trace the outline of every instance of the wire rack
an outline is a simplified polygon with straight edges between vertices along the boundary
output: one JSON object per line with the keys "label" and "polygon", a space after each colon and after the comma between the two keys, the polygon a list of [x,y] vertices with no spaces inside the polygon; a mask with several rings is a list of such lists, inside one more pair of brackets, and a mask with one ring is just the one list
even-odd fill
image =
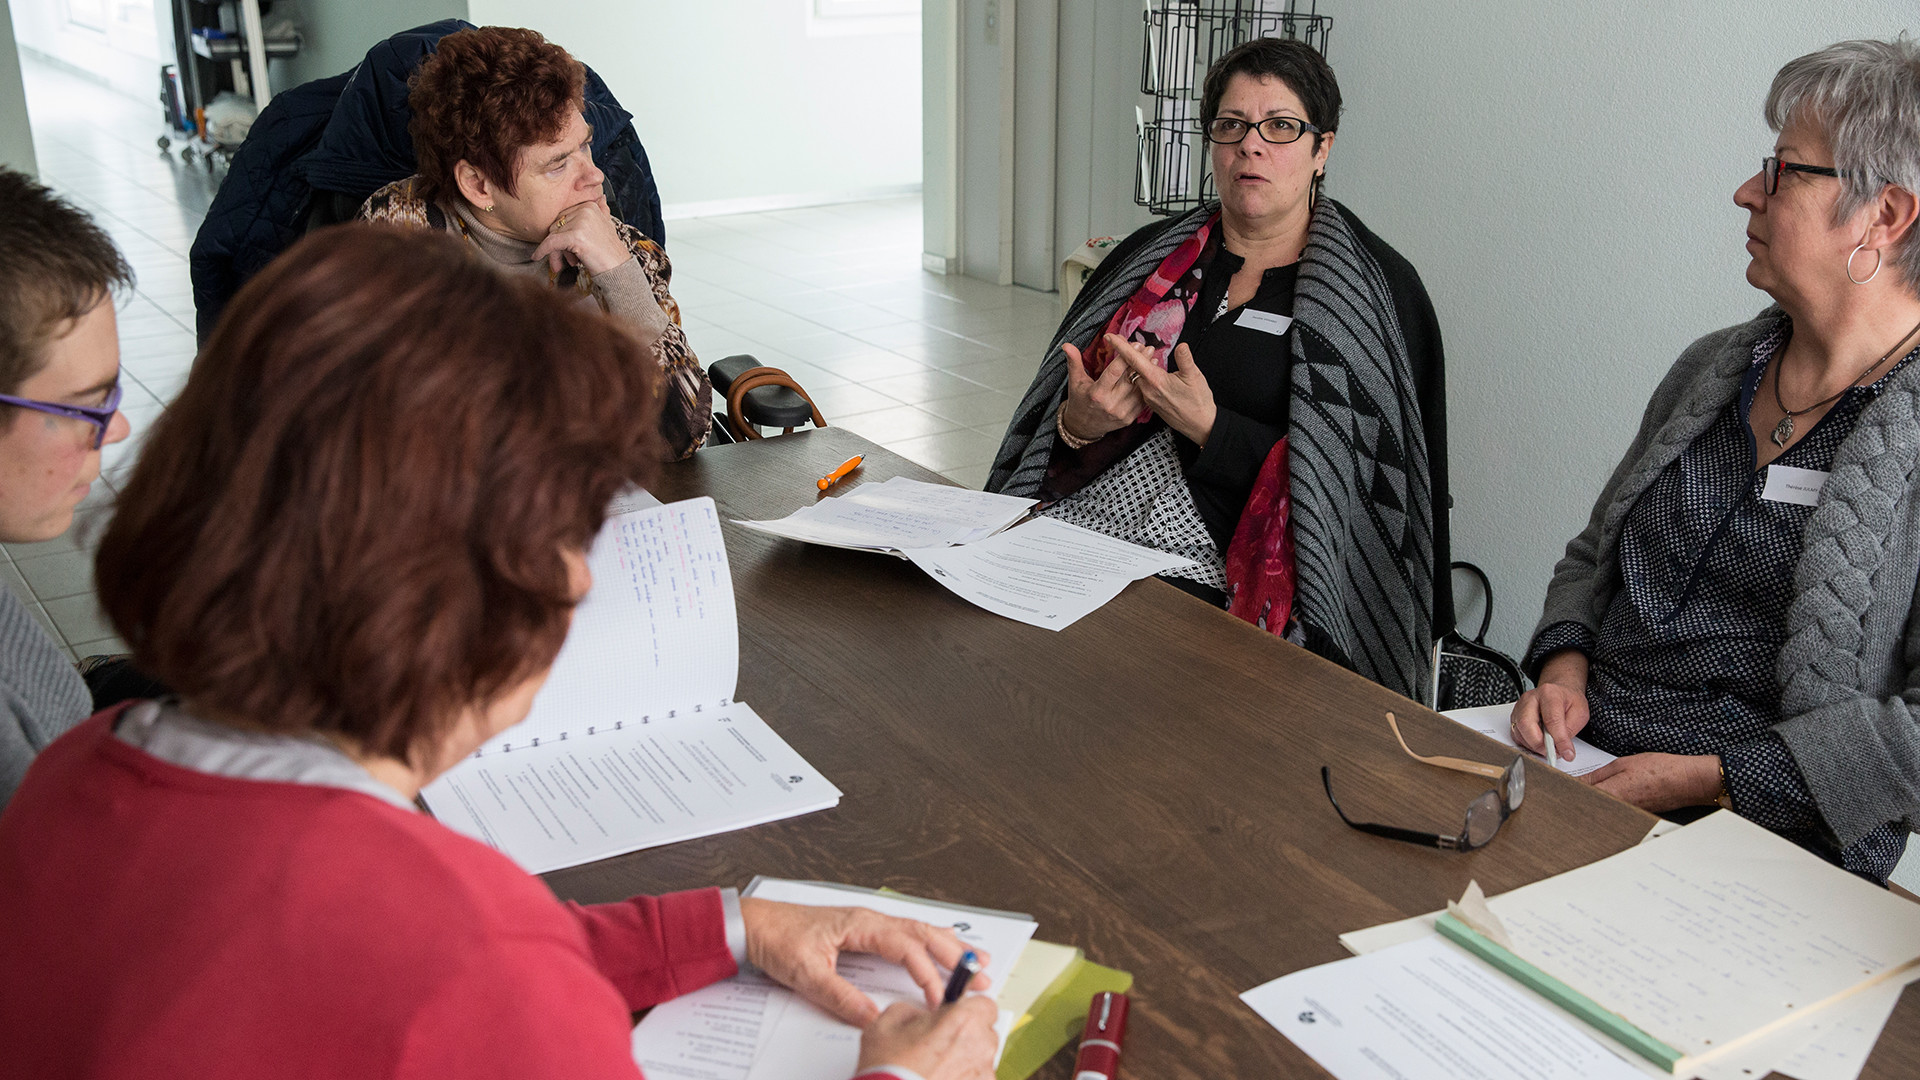
{"label": "wire rack", "polygon": [[1212,200],[1215,194],[1199,118],[1200,100],[1205,74],[1220,57],[1239,45],[1263,36],[1299,39],[1326,56],[1332,18],[1317,13],[1317,0],[1148,0],[1143,16],[1142,92],[1151,98],[1151,116],[1144,107],[1137,111],[1138,148],[1135,201],[1156,214],[1175,215]]}

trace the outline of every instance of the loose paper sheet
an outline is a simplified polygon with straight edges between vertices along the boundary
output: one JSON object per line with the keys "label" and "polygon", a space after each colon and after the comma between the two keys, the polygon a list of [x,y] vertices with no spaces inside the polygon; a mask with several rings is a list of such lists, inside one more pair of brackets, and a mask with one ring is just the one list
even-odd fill
{"label": "loose paper sheet", "polygon": [[[646,1075],[702,1080],[847,1080],[857,1065],[860,1032],[759,975],[741,975],[687,995],[654,1009],[633,1031],[633,1056]],[[855,906],[954,928],[964,942],[991,955],[986,972],[993,981],[988,996],[996,994],[1036,928],[1031,920],[922,902],[895,895],[855,891],[814,883],[759,878],[746,895],[812,906]],[[905,969],[868,954],[842,954],[837,969],[882,1008],[899,1000],[925,1006],[925,995]],[[1003,1042],[1012,1016],[1002,1011],[998,1032]]]}
{"label": "loose paper sheet", "polygon": [[905,551],[906,556],[946,588],[979,607],[1023,623],[1059,631],[1110,601],[1131,582],[1192,563],[1187,559],[1120,540],[1076,525],[1043,516],[984,540],[959,547],[922,548]]}
{"label": "loose paper sheet", "polygon": [[905,549],[970,543],[988,537],[1021,519],[1036,501],[895,476],[880,484],[863,485],[846,494],[819,500],[780,519],[736,523],[769,534],[820,544],[866,550],[899,552]]}
{"label": "loose paper sheet", "polygon": [[1247,991],[1241,999],[1340,1080],[1640,1080],[1644,1074],[1603,1047],[1582,1025],[1508,977],[1441,938],[1431,935],[1365,955],[1300,971]]}
{"label": "loose paper sheet", "polygon": [[[1511,730],[1512,703],[1500,705],[1445,711],[1441,714],[1507,746],[1519,749],[1513,738]],[[1556,769],[1578,777],[1592,772],[1615,760],[1615,756],[1597,748],[1576,736],[1574,740],[1575,759],[1570,763],[1555,758],[1550,764]],[[1521,749],[1537,760],[1545,760],[1531,751]]]}
{"label": "loose paper sheet", "polygon": [[841,792],[764,723],[748,705],[737,702],[664,716],[621,721],[597,731],[467,760],[422,791],[435,816],[448,827],[493,846],[534,874],[637,850],[724,832],[836,806]]}

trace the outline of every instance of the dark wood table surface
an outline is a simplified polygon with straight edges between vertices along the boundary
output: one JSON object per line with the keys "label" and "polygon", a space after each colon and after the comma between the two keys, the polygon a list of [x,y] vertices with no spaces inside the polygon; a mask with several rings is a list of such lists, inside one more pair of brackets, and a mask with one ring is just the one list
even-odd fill
{"label": "dark wood table surface", "polygon": [[[1356,818],[1452,833],[1486,780],[1415,763],[1395,746],[1381,714],[1392,708],[1415,750],[1500,762],[1501,746],[1154,579],[1136,583],[1099,611],[1059,632],[1030,627],[968,605],[905,560],[784,541],[727,523],[725,533],[738,603],[741,667],[738,696],[846,793],[836,809],[547,874],[559,896],[589,902],[717,884],[743,885],[754,875],[829,880],[1032,914],[1042,939],[1067,943],[1136,977],[1123,1072],[1130,1077],[1319,1077],[1326,1073],[1236,997],[1265,980],[1347,956],[1337,934],[1442,908],[1475,878],[1491,895],[1589,863],[1638,843],[1656,819],[1530,762],[1526,802],[1487,849],[1465,854],[1422,848],[1348,830],[1327,803],[1318,770],[1329,764],[1343,805]],[[724,520],[778,518],[816,498],[815,480],[857,452],[868,457],[839,490],[900,475],[938,482],[936,475],[839,428],[705,450],[667,469],[656,491],[666,501],[710,494]],[[1907,993],[1864,1075],[1920,1076],[1920,994]],[[1071,1050],[1056,1055],[1038,1076],[1069,1078]]]}

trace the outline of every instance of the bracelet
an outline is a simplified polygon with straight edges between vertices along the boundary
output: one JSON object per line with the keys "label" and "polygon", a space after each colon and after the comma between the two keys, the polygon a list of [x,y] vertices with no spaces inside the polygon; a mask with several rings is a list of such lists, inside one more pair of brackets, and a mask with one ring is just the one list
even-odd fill
{"label": "bracelet", "polygon": [[1078,450],[1090,445],[1097,440],[1080,438],[1069,431],[1065,423],[1063,404],[1056,414],[1056,428],[1061,439],[1069,449]]}
{"label": "bracelet", "polygon": [[1719,792],[1714,801],[1719,807],[1729,810],[1733,809],[1730,793],[1727,784],[1726,770],[1724,757],[1720,757],[1718,766],[1720,786]]}

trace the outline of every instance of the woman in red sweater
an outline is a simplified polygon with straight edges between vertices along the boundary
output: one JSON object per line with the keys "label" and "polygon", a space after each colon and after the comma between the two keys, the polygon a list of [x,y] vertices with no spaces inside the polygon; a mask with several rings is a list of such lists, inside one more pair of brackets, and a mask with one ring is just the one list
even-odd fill
{"label": "woman in red sweater", "polygon": [[660,455],[646,345],[612,322],[497,274],[444,238],[347,225],[306,238],[236,296],[179,399],[157,423],[100,551],[96,577],[105,608],[141,664],[180,695],[98,714],[46,749],[0,820],[0,1042],[8,1075],[43,1077],[637,1077],[629,1049],[631,1013],[754,966],[864,1029],[862,1076],[981,1080],[991,1075],[993,1007],[982,998],[931,1011],[896,1005],[884,1014],[833,970],[840,950],[876,953],[906,965],[937,1006],[942,968],[958,961],[962,946],[948,931],[852,909],[792,908],[712,889],[591,906],[563,904],[506,858],[418,814],[411,801],[423,785],[528,712],[589,581],[583,555],[616,492],[651,479]]}

